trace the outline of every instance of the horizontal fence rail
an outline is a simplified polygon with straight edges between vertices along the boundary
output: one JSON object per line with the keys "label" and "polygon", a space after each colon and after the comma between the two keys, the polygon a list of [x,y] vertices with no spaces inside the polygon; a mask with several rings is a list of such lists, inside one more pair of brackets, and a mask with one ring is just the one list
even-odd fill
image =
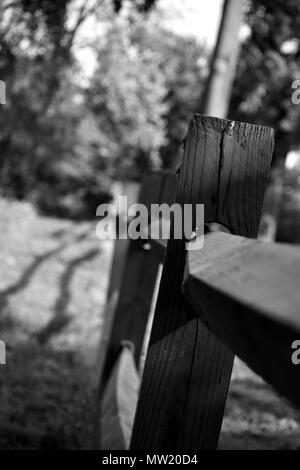
{"label": "horizontal fence rail", "polygon": [[[202,251],[189,251],[187,255],[183,293],[209,330],[277,390],[300,407],[300,374],[291,359],[294,351],[292,347],[293,342],[300,339],[300,248],[288,245],[263,242],[219,232],[213,232],[206,235]],[[165,252],[167,245],[167,236],[169,232],[170,222],[166,220],[155,220],[148,229],[151,234],[151,227],[161,225],[161,233],[166,236],[156,239],[149,238],[149,243],[155,248]]]}
{"label": "horizontal fence rail", "polygon": [[206,236],[203,249],[199,252],[190,251],[187,256],[187,262],[183,291],[204,323],[210,331],[240,357],[255,371],[285,396],[300,407],[300,376],[298,368],[292,362],[292,343],[300,338],[300,284],[300,248],[279,244],[272,244],[221,233],[211,233]]}

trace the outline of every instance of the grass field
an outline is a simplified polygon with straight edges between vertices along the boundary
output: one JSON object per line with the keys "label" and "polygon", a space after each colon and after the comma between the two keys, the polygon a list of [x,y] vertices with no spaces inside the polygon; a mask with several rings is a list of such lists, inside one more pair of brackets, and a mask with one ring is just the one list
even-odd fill
{"label": "grass field", "polygon": [[[74,223],[66,220],[42,217],[28,204],[0,200],[0,338],[7,343],[7,364],[0,367],[0,449],[77,449],[98,448],[97,356],[103,323],[103,310],[111,256],[113,247],[111,242],[99,242],[95,237],[95,222]],[[300,446],[300,414],[277,396],[272,391],[261,379],[249,371],[241,362],[236,361],[220,442],[220,448],[233,449],[293,449]]]}

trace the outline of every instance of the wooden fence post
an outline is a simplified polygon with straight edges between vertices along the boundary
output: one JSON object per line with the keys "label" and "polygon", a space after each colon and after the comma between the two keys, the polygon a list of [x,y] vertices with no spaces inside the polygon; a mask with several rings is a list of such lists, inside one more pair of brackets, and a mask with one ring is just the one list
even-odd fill
{"label": "wooden fence post", "polygon": [[[161,254],[144,250],[141,241],[130,240],[124,264],[123,277],[117,297],[112,290],[111,295],[113,301],[109,313],[111,318],[107,320],[110,325],[106,332],[106,344],[102,351],[100,377],[100,390],[105,385],[120,350],[121,342],[125,340],[133,342],[137,369],[142,346],[155,284],[158,267],[161,261]],[[168,172],[153,172],[145,177],[142,183],[139,202],[145,205],[150,212],[151,204],[165,203],[173,204],[175,196],[177,181],[175,175]],[[114,262],[115,268],[118,264],[115,258]]]}
{"label": "wooden fence post", "polygon": [[[131,443],[131,449],[160,450],[214,449],[217,445],[232,368],[233,354],[215,338],[198,318],[182,294],[182,287],[186,257],[185,240],[171,239],[168,244],[141,389]],[[176,201],[181,204],[203,203],[205,207],[205,221],[222,223],[234,234],[256,238],[273,147],[272,129],[204,116],[196,115],[191,122],[185,144],[185,149],[177,193]]]}

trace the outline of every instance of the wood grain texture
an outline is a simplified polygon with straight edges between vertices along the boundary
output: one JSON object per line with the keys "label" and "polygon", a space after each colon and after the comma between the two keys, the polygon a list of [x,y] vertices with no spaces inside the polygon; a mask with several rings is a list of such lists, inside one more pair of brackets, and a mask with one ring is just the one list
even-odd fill
{"label": "wood grain texture", "polygon": [[199,252],[188,252],[188,275],[184,287],[188,286],[189,281],[204,283],[241,304],[246,305],[251,309],[275,321],[286,325],[295,330],[295,334],[300,331],[300,291],[299,287],[300,275],[300,252],[299,247],[277,243],[264,242],[218,232],[208,234],[205,239],[204,248]]}
{"label": "wood grain texture", "polygon": [[[195,315],[194,311],[182,294],[182,285],[186,259],[185,241],[169,239],[160,288],[143,378],[130,449],[164,450],[209,449],[216,448],[232,369],[233,354],[214,337]],[[258,229],[260,214],[273,148],[273,138],[272,129],[197,115],[191,121],[185,144],[185,148],[176,199],[179,204],[205,204],[205,221],[223,223],[232,233],[255,238]]]}
{"label": "wood grain texture", "polygon": [[[160,254],[163,261],[166,250],[168,241],[170,234],[170,220],[168,219],[160,218],[158,219],[151,220],[151,223],[145,229],[143,232],[149,236],[149,243],[153,249],[157,250]],[[155,234],[160,233],[161,236],[157,237],[152,237],[153,232]]]}
{"label": "wood grain texture", "polygon": [[136,369],[134,358],[134,349],[129,344],[123,343],[120,354],[114,366],[108,382],[105,388],[101,405],[101,413],[100,417],[102,433],[101,449],[106,450],[127,450],[129,445],[140,384],[140,378]]}
{"label": "wood grain texture", "polygon": [[[300,252],[299,248],[278,244],[265,243],[221,233],[207,235],[203,249],[200,253],[188,252],[188,268],[183,290],[210,331],[242,358],[249,366],[285,396],[300,407],[300,373],[291,360],[292,352],[291,346],[293,341],[300,337],[300,292],[299,288],[300,274]],[[222,309],[217,307],[222,304]]]}
{"label": "wood grain texture", "polygon": [[[134,345],[136,362],[137,368],[139,359],[153,293],[158,267],[161,260],[161,252],[144,250],[140,241],[130,241],[125,264],[123,278],[119,290],[118,300],[114,311],[110,313],[111,317],[110,321],[111,325],[110,330],[107,334],[109,338],[107,349],[103,353],[105,357],[100,360],[104,363],[101,372],[101,382],[100,389],[106,383],[119,352],[120,345],[122,340],[130,340]],[[177,182],[176,175],[168,172],[154,172],[145,176],[141,186],[141,192],[139,198],[139,202],[144,204],[149,211],[151,204],[163,201],[171,204],[175,197]]]}

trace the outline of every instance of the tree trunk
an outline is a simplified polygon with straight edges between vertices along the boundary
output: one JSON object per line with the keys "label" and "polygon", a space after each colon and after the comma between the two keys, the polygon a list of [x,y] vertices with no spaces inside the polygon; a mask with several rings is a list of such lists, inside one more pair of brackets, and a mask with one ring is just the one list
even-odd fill
{"label": "tree trunk", "polygon": [[226,118],[228,111],[231,93],[235,72],[238,57],[239,47],[238,35],[241,23],[244,4],[244,0],[224,0],[223,12],[215,50],[212,58],[210,74],[208,80],[204,96],[203,109],[204,114],[210,115],[215,117]]}

